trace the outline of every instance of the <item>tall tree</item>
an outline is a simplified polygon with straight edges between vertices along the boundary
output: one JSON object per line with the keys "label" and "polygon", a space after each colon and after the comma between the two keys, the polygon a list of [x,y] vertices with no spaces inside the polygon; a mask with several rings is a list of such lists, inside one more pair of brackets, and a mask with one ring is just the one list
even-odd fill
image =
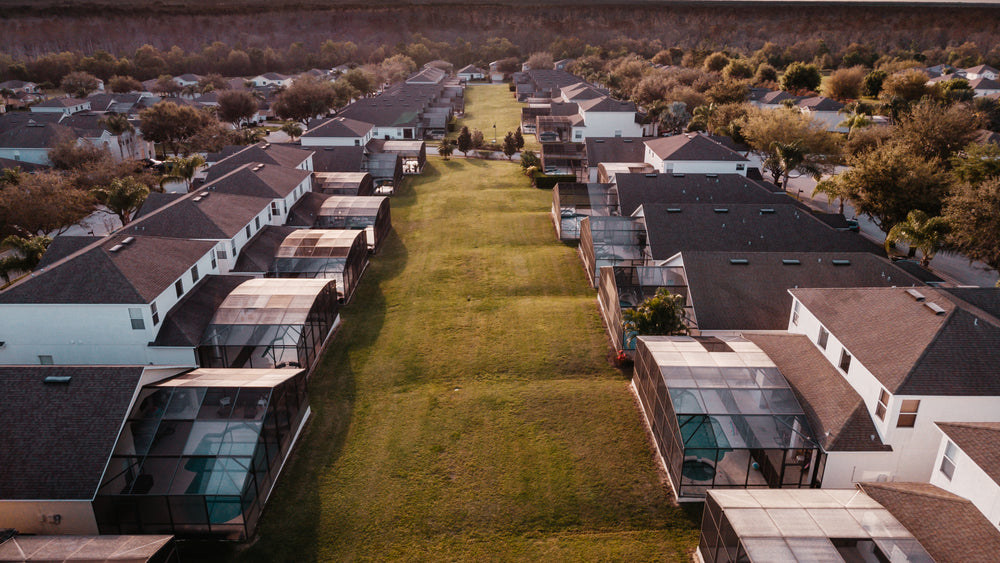
{"label": "tall tree", "polygon": [[661,131],[673,133],[679,133],[691,120],[691,115],[687,110],[687,105],[683,102],[672,102],[660,113],[660,123]]}
{"label": "tall tree", "polygon": [[893,138],[909,147],[915,153],[926,158],[939,158],[944,166],[950,167],[949,159],[958,151],[974,141],[978,134],[979,121],[975,113],[969,110],[968,106],[961,104],[942,106],[931,100],[925,100],[913,105],[909,112],[902,116],[894,130]]}
{"label": "tall tree", "polygon": [[920,266],[927,267],[936,254],[945,247],[949,226],[946,220],[941,217],[931,217],[919,210],[913,210],[907,216],[906,220],[893,226],[887,234],[885,242],[886,253],[890,253],[897,242],[906,242],[910,248],[910,257],[914,256],[918,249],[921,253]]}
{"label": "tall tree", "polygon": [[186,188],[190,193],[194,176],[197,172],[206,162],[202,156],[198,155],[194,155],[189,157],[172,157],[167,160],[166,166],[168,172],[161,178],[160,183],[161,186],[168,181],[175,180],[179,180],[185,182]]}
{"label": "tall tree", "polygon": [[467,126],[463,126],[457,139],[457,147],[459,151],[463,152],[463,155],[467,156],[468,151],[473,149],[472,135]]}
{"label": "tall tree", "polygon": [[161,143],[176,156],[182,148],[183,144],[194,137],[212,121],[209,117],[193,107],[187,106],[180,106],[170,101],[162,101],[140,112],[140,129],[144,138],[155,143]]}
{"label": "tall tree", "polygon": [[780,80],[780,84],[783,89],[790,92],[813,91],[818,90],[822,81],[822,76],[819,70],[815,65],[798,62],[794,62],[787,66]]}
{"label": "tall tree", "polygon": [[951,228],[948,240],[950,246],[971,260],[981,261],[995,271],[1000,272],[1000,178],[992,177],[977,185],[966,182],[955,185],[944,207],[944,216]]}
{"label": "tall tree", "polygon": [[173,97],[180,93],[184,89],[169,75],[160,75],[157,79],[152,88],[154,92],[165,97]]}
{"label": "tall tree", "polygon": [[516,144],[517,150],[523,149],[525,145],[525,140],[523,136],[522,131],[520,126],[518,126],[514,133],[514,137]]}
{"label": "tall tree", "polygon": [[633,309],[627,309],[622,312],[623,320],[622,327],[628,337],[627,344],[632,346],[636,337],[642,335],[683,335],[689,332],[684,320],[685,297],[680,294],[671,294],[667,288],[659,287],[654,296],[647,299]]}
{"label": "tall tree", "polygon": [[11,234],[0,242],[0,249],[9,251],[8,255],[0,258],[0,276],[6,285],[11,284],[11,274],[18,273],[26,273],[32,271],[40,262],[46,250],[52,239],[46,236],[35,236],[26,238]]}
{"label": "tall tree", "polygon": [[299,123],[289,122],[282,125],[281,130],[285,133],[290,137],[292,141],[301,136],[303,132],[303,128]]}
{"label": "tall tree", "polygon": [[143,89],[142,83],[136,79],[130,76],[125,76],[115,75],[110,78],[106,85],[107,89],[115,93],[127,93],[135,91],[139,91]]}
{"label": "tall tree", "polygon": [[230,123],[237,128],[241,127],[256,115],[259,109],[258,103],[255,97],[248,92],[243,90],[227,90],[222,92],[218,96],[218,116],[220,120]]}
{"label": "tall tree", "polygon": [[502,144],[502,148],[503,152],[508,158],[508,160],[512,160],[512,156],[517,153],[517,144],[513,132],[507,132]]}
{"label": "tall tree", "polygon": [[453,153],[455,146],[448,140],[442,140],[438,147],[438,153],[444,160],[448,160]]}
{"label": "tall tree", "polygon": [[80,71],[74,71],[65,76],[60,83],[61,89],[67,93],[78,98],[82,98],[99,89],[100,83],[98,78],[86,72]]}
{"label": "tall tree", "polygon": [[327,114],[336,103],[336,95],[330,83],[321,81],[311,76],[307,75],[299,78],[287,89],[278,95],[273,105],[275,115],[282,119],[289,119],[307,124],[310,119]]}
{"label": "tall tree", "polygon": [[126,177],[113,180],[108,186],[95,188],[90,191],[98,201],[107,208],[107,212],[117,216],[123,226],[128,224],[134,214],[142,205],[149,193],[148,187],[131,177]]}
{"label": "tall tree", "polygon": [[966,182],[977,186],[989,178],[1000,176],[1000,146],[992,143],[971,143],[961,151],[951,158],[952,173],[959,182]]}
{"label": "tall tree", "polygon": [[54,234],[60,234],[89,215],[93,207],[93,200],[91,195],[85,191],[71,187],[64,176],[58,173],[44,172],[22,176],[16,185],[4,186],[0,191],[0,226],[5,234],[17,234],[23,236]]}
{"label": "tall tree", "polygon": [[776,183],[783,177],[787,183],[788,175],[793,171],[814,176],[831,171],[840,154],[840,143],[836,135],[826,131],[825,127],[803,114],[791,109],[779,109],[773,110],[751,109],[745,118],[739,121],[740,133],[765,165]]}

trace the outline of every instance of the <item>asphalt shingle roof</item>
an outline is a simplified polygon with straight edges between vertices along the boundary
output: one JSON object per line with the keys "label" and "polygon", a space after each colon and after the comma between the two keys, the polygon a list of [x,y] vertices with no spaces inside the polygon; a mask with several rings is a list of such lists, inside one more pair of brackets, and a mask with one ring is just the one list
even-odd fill
{"label": "asphalt shingle roof", "polygon": [[690,134],[682,134],[645,141],[645,145],[651,149],[659,158],[665,161],[723,161],[740,162],[748,160],[744,156],[702,135],[694,133]]}
{"label": "asphalt shingle roof", "polygon": [[1000,422],[936,422],[937,426],[981,469],[996,483],[1000,485]]}
{"label": "asphalt shingle roof", "polygon": [[722,174],[718,175],[692,174],[679,175],[650,173],[618,173],[616,177],[621,213],[629,216],[641,205],[692,203],[730,204],[728,203],[790,204],[794,202],[786,193],[774,191],[766,185],[737,174]]}
{"label": "asphalt shingle roof", "polygon": [[347,118],[342,116],[338,116],[324,121],[310,128],[302,137],[310,138],[317,137],[323,138],[332,137],[363,137],[372,131],[373,127],[372,123]]}

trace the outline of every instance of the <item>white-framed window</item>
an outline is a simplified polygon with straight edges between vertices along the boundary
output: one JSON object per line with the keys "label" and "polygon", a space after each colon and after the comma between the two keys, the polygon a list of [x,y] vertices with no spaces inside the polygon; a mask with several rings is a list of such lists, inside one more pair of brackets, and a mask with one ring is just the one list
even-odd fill
{"label": "white-framed window", "polygon": [[821,326],[819,330],[819,336],[818,334],[817,344],[820,348],[825,350],[827,346],[829,337],[829,332],[825,328]]}
{"label": "white-framed window", "polygon": [[907,428],[911,428],[915,426],[915,422],[920,404],[920,400],[911,399],[907,399],[902,401],[899,415],[897,421],[897,427]]}
{"label": "white-framed window", "polygon": [[258,216],[256,217],[255,218],[255,229],[259,230],[260,228],[260,217]]}
{"label": "white-framed window", "polygon": [[847,374],[852,360],[852,355],[844,348],[841,353],[839,364],[840,369]]}
{"label": "white-framed window", "polygon": [[251,229],[250,225],[247,225],[245,228],[245,234],[248,239],[251,237]]}
{"label": "white-framed window", "polygon": [[175,284],[175,289],[176,295],[177,297],[181,297],[183,295],[184,291],[183,284],[183,280],[178,280]]}
{"label": "white-framed window", "polygon": [[794,300],[793,305],[792,324],[797,326],[799,323],[799,316],[801,304],[798,300]]}
{"label": "white-framed window", "polygon": [[887,409],[890,396],[885,389],[880,390],[880,394],[876,408],[876,415],[880,420],[884,420]]}
{"label": "white-framed window", "polygon": [[216,269],[217,265],[217,261],[215,253],[211,253],[213,254],[210,254],[210,266],[212,270]]}
{"label": "white-framed window", "polygon": [[151,309],[152,319],[153,325],[156,326],[159,321],[159,317],[157,307],[155,301],[151,305]]}
{"label": "white-framed window", "polygon": [[141,308],[128,308],[131,326],[133,330],[141,330],[145,329],[143,316]]}
{"label": "white-framed window", "polygon": [[192,267],[191,272],[192,284],[197,283],[199,276],[198,268],[197,264]]}
{"label": "white-framed window", "polygon": [[52,355],[38,355],[40,365],[53,365],[54,363]]}
{"label": "white-framed window", "polygon": [[949,440],[946,445],[942,460],[940,467],[940,471],[951,481],[955,470],[958,451],[957,446]]}
{"label": "white-framed window", "polygon": [[743,163],[737,163],[736,166],[736,170],[739,171],[743,171],[745,168],[745,164]]}
{"label": "white-framed window", "polygon": [[272,201],[270,206],[272,215],[278,215],[279,213],[278,206],[277,202],[273,201]]}

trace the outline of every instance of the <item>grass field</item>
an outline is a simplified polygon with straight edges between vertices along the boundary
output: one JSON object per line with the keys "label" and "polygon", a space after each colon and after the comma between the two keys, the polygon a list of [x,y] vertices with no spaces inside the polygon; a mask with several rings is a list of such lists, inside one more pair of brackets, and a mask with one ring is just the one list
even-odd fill
{"label": "grass field", "polygon": [[[507,84],[488,85],[484,84],[474,84],[467,87],[465,91],[466,101],[466,112],[464,117],[459,119],[455,130],[447,136],[452,139],[457,138],[458,134],[463,126],[468,126],[470,130],[478,129],[482,131],[487,142],[493,141],[493,125],[496,124],[497,142],[501,142],[508,131],[515,131],[520,125],[520,113],[522,105],[516,102]],[[525,135],[525,149],[540,151],[540,146],[533,135]]]}
{"label": "grass field", "polygon": [[[684,561],[696,544],[699,515],[677,507],[657,466],[626,379],[607,363],[608,344],[575,250],[556,241],[548,213],[551,193],[533,189],[514,163],[432,157],[422,175],[404,184],[392,201],[394,232],[376,256],[351,304],[342,310],[344,323],[308,386],[313,416],[266,509],[256,543],[231,557],[240,561]],[[480,89],[470,101],[479,120]]]}

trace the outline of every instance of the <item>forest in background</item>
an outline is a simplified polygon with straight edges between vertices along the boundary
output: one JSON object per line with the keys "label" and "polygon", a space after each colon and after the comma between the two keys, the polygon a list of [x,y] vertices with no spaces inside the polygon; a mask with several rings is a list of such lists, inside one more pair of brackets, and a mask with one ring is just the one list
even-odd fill
{"label": "forest in background", "polygon": [[577,5],[571,10],[559,5],[464,5],[460,11],[447,4],[309,9],[316,4],[274,1],[261,10],[261,2],[250,2],[241,10],[232,10],[233,2],[198,2],[196,6],[209,13],[180,15],[180,6],[186,10],[196,4],[183,0],[150,7],[150,2],[114,3],[103,0],[92,2],[36,2],[34,11],[23,12],[12,8],[30,3],[0,0],[0,54],[19,60],[66,51],[88,54],[99,51],[130,56],[145,43],[166,51],[175,46],[189,52],[218,41],[249,51],[253,49],[284,49],[299,42],[307,50],[317,50],[327,40],[356,43],[361,63],[382,54],[377,49],[411,42],[415,33],[437,42],[456,43],[459,39],[477,46],[502,36],[518,47],[522,56],[549,48],[556,39],[593,45],[619,45],[633,52],[656,52],[670,46],[692,49],[754,51],[769,41],[783,46],[821,38],[833,51],[854,43],[866,44],[881,52],[903,49],[921,51],[972,42],[985,54],[993,50],[1000,39],[1000,7],[921,7],[846,5],[835,6],[774,4],[698,5]]}

